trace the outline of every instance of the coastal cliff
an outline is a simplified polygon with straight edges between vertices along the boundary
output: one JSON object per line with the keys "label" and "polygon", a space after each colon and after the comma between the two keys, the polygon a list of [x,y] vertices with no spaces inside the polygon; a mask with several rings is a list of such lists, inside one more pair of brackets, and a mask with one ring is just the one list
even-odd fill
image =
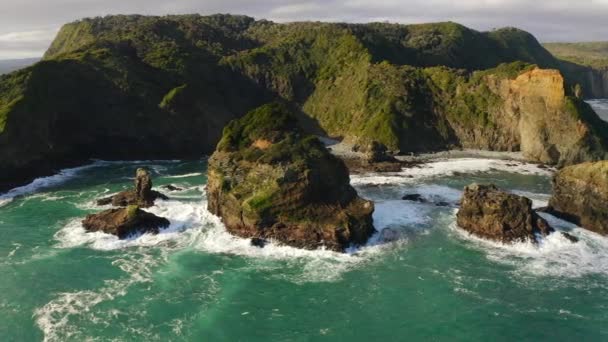
{"label": "coastal cliff", "polygon": [[110,16],[103,18],[84,19],[64,26],[42,60],[34,66],[0,77],[0,174],[1,191],[61,168],[93,158],[114,159],[197,158],[213,151],[227,123],[272,100],[288,101],[306,132],[349,140],[362,146],[376,141],[397,152],[426,152],[465,147],[502,151],[523,151],[530,161],[563,164],[604,158],[606,149],[605,125],[572,91],[571,82],[554,70],[561,64],[528,33],[512,28],[480,33],[455,23],[412,25],[382,24],[300,23],[280,24],[239,15],[187,16]]}

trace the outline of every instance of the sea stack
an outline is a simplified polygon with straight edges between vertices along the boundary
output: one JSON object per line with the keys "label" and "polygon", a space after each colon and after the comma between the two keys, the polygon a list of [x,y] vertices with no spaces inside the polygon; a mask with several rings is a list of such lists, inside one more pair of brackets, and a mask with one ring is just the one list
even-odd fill
{"label": "sea stack", "polygon": [[549,212],[559,217],[572,222],[582,227],[603,235],[608,235],[608,161],[599,161],[601,162],[579,164],[563,168],[556,174],[553,180],[553,194],[549,204]]}
{"label": "sea stack", "polygon": [[168,199],[166,196],[159,192],[152,190],[152,182],[150,173],[145,168],[138,168],[136,171],[136,176],[134,182],[134,189],[121,192],[111,197],[101,199],[97,201],[97,205],[103,205],[112,204],[113,206],[122,207],[132,205],[136,205],[143,208],[147,208],[153,206],[156,199]]}
{"label": "sea stack", "polygon": [[235,235],[246,238],[272,239],[291,246],[308,249],[325,248],[336,251],[342,251],[350,245],[362,245],[375,231],[372,223],[373,203],[361,198],[350,184],[348,170],[342,161],[331,154],[316,137],[305,134],[300,127],[294,114],[284,104],[272,103],[254,110],[241,119],[234,121],[226,127],[221,140],[209,161],[208,180],[208,207],[211,212],[221,217],[228,231]]}
{"label": "sea stack", "polygon": [[460,210],[457,215],[457,223],[459,227],[479,237],[505,243],[528,241],[537,242],[537,236],[545,236],[554,231],[552,227],[532,209],[532,200],[502,191],[494,185],[485,185],[473,184],[465,187]]}

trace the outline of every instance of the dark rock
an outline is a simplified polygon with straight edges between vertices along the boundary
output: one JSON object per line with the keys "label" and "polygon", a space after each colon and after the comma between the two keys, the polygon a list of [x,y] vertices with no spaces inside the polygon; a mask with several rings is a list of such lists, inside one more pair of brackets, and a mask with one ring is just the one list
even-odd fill
{"label": "dark rock", "polygon": [[159,217],[153,214],[146,212],[135,206],[130,206],[126,208],[111,209],[95,214],[88,215],[82,223],[86,230],[92,232],[100,231],[109,234],[115,235],[122,239],[130,236],[136,233],[150,233],[157,234],[160,229],[168,227],[171,223],[165,218]]}
{"label": "dark rock", "polygon": [[126,191],[123,191],[112,197],[112,205],[120,207],[131,205],[138,205],[143,208],[147,208],[153,206],[156,199],[168,200],[167,196],[159,192],[153,190],[147,193],[145,198],[140,198],[135,190],[130,190]]}
{"label": "dark rock", "polygon": [[419,194],[407,194],[402,197],[402,201],[403,200],[418,202],[423,203],[427,203],[428,201]]}
{"label": "dark rock", "polygon": [[391,156],[387,153],[388,149],[385,145],[376,141],[372,141],[365,149],[365,158],[368,163],[396,162],[395,158]]}
{"label": "dark rock", "polygon": [[439,201],[441,202],[436,202],[435,205],[441,207],[447,207],[451,206],[451,204],[447,202],[443,201]]}
{"label": "dark rock", "polygon": [[563,168],[556,174],[553,180],[553,195],[549,203],[550,210],[551,214],[576,224],[587,229],[603,235],[608,235],[608,161],[602,161],[594,163],[585,163]]}
{"label": "dark rock", "polygon": [[494,185],[483,185],[473,184],[465,188],[460,210],[457,215],[457,222],[460,227],[477,236],[505,243],[530,240],[536,242],[537,235],[545,236],[554,231],[552,227],[532,209],[532,203],[530,199],[505,192],[500,190]]}
{"label": "dark rock", "polygon": [[385,242],[393,242],[398,240],[399,238],[399,234],[396,230],[389,228],[384,228],[380,233],[380,239]]}
{"label": "dark rock", "polygon": [[562,236],[564,237],[573,243],[577,243],[579,240],[578,238],[570,234],[565,232],[561,232]]}
{"label": "dark rock", "polygon": [[170,191],[182,191],[183,189],[179,187],[169,184],[170,185],[166,185],[162,186],[162,188]]}
{"label": "dark rock", "polygon": [[260,238],[252,238],[250,242],[252,246],[253,246],[261,248],[265,247],[266,243],[267,245],[267,240]]}
{"label": "dark rock", "polygon": [[136,170],[136,177],[134,182],[135,187],[134,189],[121,192],[111,197],[101,199],[97,201],[97,205],[106,205],[111,203],[113,206],[122,207],[132,205],[136,205],[143,208],[147,208],[153,206],[156,199],[168,200],[168,197],[157,191],[152,190],[152,181],[149,172],[142,168]]}
{"label": "dark rock", "polygon": [[112,201],[113,197],[106,197],[108,198],[104,198],[97,200],[97,205],[100,206],[108,205],[112,203]]}
{"label": "dark rock", "polygon": [[313,249],[322,247],[342,252],[347,246],[364,244],[375,231],[372,224],[373,203],[359,197],[350,183],[348,171],[343,162],[328,152],[324,145],[315,136],[308,136],[302,131],[294,114],[282,104],[270,104],[253,111],[240,120],[233,121],[224,131],[224,135],[215,152],[209,160],[208,175],[208,210],[221,217],[228,231],[235,235],[247,238],[272,239],[294,247]]}

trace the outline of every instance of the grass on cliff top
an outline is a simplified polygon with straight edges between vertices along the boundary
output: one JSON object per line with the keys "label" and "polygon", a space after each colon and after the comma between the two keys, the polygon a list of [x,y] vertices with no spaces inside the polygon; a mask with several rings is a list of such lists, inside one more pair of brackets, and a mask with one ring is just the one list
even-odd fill
{"label": "grass on cliff top", "polygon": [[608,68],[608,42],[584,42],[580,43],[548,43],[544,44],[544,47],[557,57],[564,60],[578,64],[598,68]]}

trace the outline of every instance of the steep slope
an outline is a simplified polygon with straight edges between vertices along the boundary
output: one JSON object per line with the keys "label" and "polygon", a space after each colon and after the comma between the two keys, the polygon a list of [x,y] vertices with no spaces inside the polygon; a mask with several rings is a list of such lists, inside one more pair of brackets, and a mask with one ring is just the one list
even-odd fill
{"label": "steep slope", "polygon": [[[70,163],[77,163],[90,158],[148,158],[199,157],[212,151],[221,135],[221,130],[229,121],[266,100],[265,92],[246,79],[217,64],[218,57],[213,55],[209,49],[200,49],[187,46],[182,49],[163,49],[163,44],[147,44],[134,40],[112,41],[108,39],[101,39],[70,52],[64,51],[31,67],[0,78],[0,172],[4,176],[0,182],[0,188],[6,188]],[[171,57],[155,58],[164,52]],[[58,40],[62,41],[65,30],[61,31]],[[167,37],[156,37],[160,41]]]}
{"label": "steep slope", "polygon": [[[503,29],[486,33],[474,31],[454,23],[415,25],[315,23],[277,24],[241,16],[219,15],[209,16],[188,15],[158,17],[136,16],[113,16],[83,20],[63,26],[42,62],[29,68],[0,77],[0,171],[4,176],[0,182],[1,190],[70,163],[76,163],[89,158],[144,158],[193,157],[212,152],[227,122],[273,99],[286,100],[298,111],[299,117],[309,130],[361,142],[377,140],[401,152],[438,150],[456,146],[501,150],[525,150],[530,160],[563,163],[600,158],[605,151],[605,125],[595,125],[596,115],[577,100],[569,96],[572,86],[556,75],[537,73],[532,83],[555,82],[562,99],[550,108],[529,103],[546,103],[551,95],[521,87],[512,88],[513,94],[503,90],[531,66],[520,62],[493,69],[503,62],[523,61],[545,67],[555,67],[555,59],[529,34],[516,29]],[[580,132],[584,132],[563,143],[556,132]],[[539,134],[541,142],[527,144],[523,136]],[[544,118],[529,125],[524,117]],[[576,120],[561,119],[569,114]]]}

